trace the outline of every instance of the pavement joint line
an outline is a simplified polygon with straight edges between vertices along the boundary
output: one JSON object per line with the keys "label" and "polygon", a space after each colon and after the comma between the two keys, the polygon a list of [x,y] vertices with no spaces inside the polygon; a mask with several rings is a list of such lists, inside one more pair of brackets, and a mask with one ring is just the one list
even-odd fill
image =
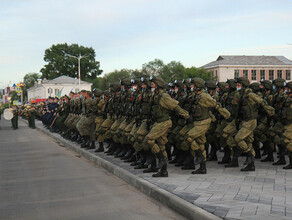
{"label": "pavement joint line", "polygon": [[[170,208],[176,212],[189,219],[200,220],[217,220],[222,219],[217,216],[175,195],[167,191],[140,177],[135,175],[124,169],[92,153],[77,146],[71,142],[66,140],[61,137],[56,136],[45,128],[40,128],[36,126],[36,130],[38,130],[46,134],[52,138],[62,143],[66,147],[79,154],[90,161],[94,162],[95,164],[99,165],[116,176],[124,180],[124,181],[138,189],[138,190],[160,202]],[[28,124],[26,120],[20,118],[20,120]]]}

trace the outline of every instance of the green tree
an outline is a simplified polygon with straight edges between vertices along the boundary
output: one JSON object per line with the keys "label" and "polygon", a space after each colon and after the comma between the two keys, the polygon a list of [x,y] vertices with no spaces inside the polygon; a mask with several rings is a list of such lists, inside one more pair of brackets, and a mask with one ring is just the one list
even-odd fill
{"label": "green tree", "polygon": [[162,60],[158,59],[153,60],[155,61],[151,61],[142,65],[142,70],[141,72],[146,76],[151,76],[151,75],[155,76],[159,76],[163,75],[163,70],[165,66],[165,65]]}
{"label": "green tree", "polygon": [[178,80],[182,80],[185,76],[185,67],[179,62],[175,61],[171,61],[171,62],[164,66],[163,69],[161,76],[166,82],[172,82],[177,79]]}
{"label": "green tree", "polygon": [[23,79],[23,96],[25,101],[25,97],[27,97],[27,90],[35,85],[37,81],[37,79],[40,79],[41,75],[37,73],[29,73],[25,75]]}
{"label": "green tree", "polygon": [[80,46],[77,44],[73,44],[69,45],[66,43],[60,44],[53,45],[48,49],[45,50],[44,61],[48,62],[40,71],[42,74],[42,78],[52,79],[58,77],[62,75],[73,77],[78,77],[78,60],[72,56],[79,57],[86,56],[80,60],[80,73],[81,79],[86,79],[88,78],[93,80],[103,72],[100,68],[100,62],[95,60],[95,52],[92,47],[88,47]]}
{"label": "green tree", "polygon": [[185,71],[185,77],[183,78],[190,78],[199,77],[205,80],[211,80],[211,79],[215,80],[217,79],[213,76],[213,72],[206,71],[206,70],[202,68],[190,67],[191,68],[186,68]]}

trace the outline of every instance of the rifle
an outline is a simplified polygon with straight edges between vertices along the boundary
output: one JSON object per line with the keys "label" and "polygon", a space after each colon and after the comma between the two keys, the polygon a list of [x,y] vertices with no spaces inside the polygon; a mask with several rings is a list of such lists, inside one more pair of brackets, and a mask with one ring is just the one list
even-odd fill
{"label": "rifle", "polygon": [[239,116],[240,115],[243,101],[243,97],[245,92],[245,88],[244,90],[242,89],[241,93],[242,93],[240,97],[240,99],[238,105],[238,109],[235,121],[237,131],[238,129],[239,131],[239,123],[240,125]]}
{"label": "rifle", "polygon": [[56,114],[56,116],[53,121],[50,127],[51,128],[56,120],[58,116],[58,114]]}

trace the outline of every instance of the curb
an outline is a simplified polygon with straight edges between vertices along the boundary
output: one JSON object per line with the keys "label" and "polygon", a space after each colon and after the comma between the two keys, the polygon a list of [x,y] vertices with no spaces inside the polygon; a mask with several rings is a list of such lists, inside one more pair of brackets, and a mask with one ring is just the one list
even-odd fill
{"label": "curb", "polygon": [[[151,197],[165,205],[170,208],[176,212],[189,219],[200,220],[217,220],[222,219],[190,203],[167,191],[151,183],[144,179],[133,174],[128,171],[121,168],[88,151],[83,149],[69,141],[66,140],[61,137],[58,137],[53,134],[45,129],[40,128],[36,126],[36,129],[48,135],[64,145],[66,147],[72,150],[87,159],[102,167],[113,174],[122,179],[129,184],[133,186],[145,194]],[[20,119],[22,122],[28,123],[26,120]]]}

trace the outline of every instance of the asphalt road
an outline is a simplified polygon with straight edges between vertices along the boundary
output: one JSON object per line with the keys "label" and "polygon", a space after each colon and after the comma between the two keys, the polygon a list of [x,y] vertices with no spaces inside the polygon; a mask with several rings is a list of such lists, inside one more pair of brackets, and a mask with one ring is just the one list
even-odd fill
{"label": "asphalt road", "polygon": [[137,220],[180,219],[184,218],[166,207],[145,195],[105,170],[80,157],[73,152],[62,147],[51,138],[47,136],[40,131],[28,128],[26,124],[19,121],[19,130],[12,130],[10,122],[3,119],[0,122],[1,129],[0,132],[0,219],[63,219],[114,219]]}

